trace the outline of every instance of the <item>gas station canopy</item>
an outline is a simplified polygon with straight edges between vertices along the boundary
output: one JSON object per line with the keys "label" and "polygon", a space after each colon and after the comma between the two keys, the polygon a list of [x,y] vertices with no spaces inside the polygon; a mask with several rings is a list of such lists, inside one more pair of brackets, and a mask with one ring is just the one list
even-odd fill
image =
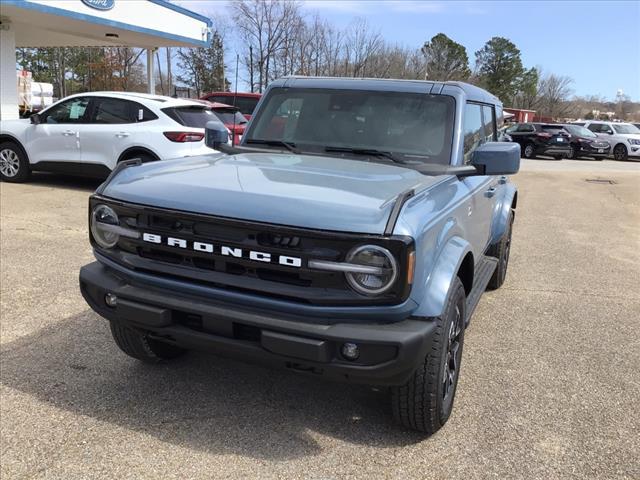
{"label": "gas station canopy", "polygon": [[100,46],[127,46],[147,49],[147,64],[149,91],[153,94],[153,49],[166,46],[181,47],[204,47],[210,45],[211,23],[207,18],[164,0],[1,0],[0,5],[0,85],[1,90],[0,107],[0,119],[17,118],[16,47],[77,47]]}

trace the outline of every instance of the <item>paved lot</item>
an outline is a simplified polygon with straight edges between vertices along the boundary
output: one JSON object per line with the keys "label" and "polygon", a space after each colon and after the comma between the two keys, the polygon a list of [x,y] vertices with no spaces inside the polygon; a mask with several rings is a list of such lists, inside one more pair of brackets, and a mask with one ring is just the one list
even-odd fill
{"label": "paved lot", "polygon": [[[138,364],[120,353],[111,340],[106,323],[88,309],[77,290],[78,267],[91,260],[86,231],[86,201],[96,182],[42,176],[29,185],[0,185],[1,229],[1,399],[1,478],[317,478],[640,478],[640,286],[640,163],[548,161],[526,161],[516,180],[521,190],[509,273],[504,288],[483,296],[466,337],[462,374],[454,414],[445,428],[429,440],[393,425],[384,393],[360,387],[321,383],[286,372],[273,371],[203,354],[191,354],[175,363],[155,367]],[[595,178],[614,180],[616,184],[587,183]]]}

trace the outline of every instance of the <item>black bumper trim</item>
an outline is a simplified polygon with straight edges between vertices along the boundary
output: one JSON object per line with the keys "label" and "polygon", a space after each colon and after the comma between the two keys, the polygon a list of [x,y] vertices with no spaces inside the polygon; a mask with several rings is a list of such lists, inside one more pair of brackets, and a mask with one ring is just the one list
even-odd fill
{"label": "black bumper trim", "polygon": [[[431,349],[436,326],[434,320],[410,318],[392,323],[317,323],[285,313],[259,311],[227,305],[206,298],[185,296],[172,291],[133,284],[98,262],[83,266],[80,272],[80,287],[83,296],[93,310],[110,321],[118,321],[146,331],[154,338],[184,347],[209,351],[247,361],[314,374],[333,380],[374,385],[403,385]],[[345,341],[360,345],[361,356],[353,363],[341,357],[340,347]],[[103,300],[107,292],[118,296],[118,305],[114,308],[108,307]]]}

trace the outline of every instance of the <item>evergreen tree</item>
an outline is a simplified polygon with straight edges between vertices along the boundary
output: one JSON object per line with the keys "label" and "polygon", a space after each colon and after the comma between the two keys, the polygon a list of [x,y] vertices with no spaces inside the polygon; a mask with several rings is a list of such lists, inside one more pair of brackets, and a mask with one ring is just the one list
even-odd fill
{"label": "evergreen tree", "polygon": [[455,80],[467,80],[471,74],[469,67],[468,56],[465,47],[451,39],[443,33],[439,33],[433,37],[430,41],[425,43],[421,50],[426,59],[426,75],[427,79],[440,81]]}

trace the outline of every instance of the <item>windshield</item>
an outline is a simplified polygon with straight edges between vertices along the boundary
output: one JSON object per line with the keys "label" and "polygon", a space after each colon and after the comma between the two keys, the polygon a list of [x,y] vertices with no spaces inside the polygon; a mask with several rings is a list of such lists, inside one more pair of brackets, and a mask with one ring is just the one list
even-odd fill
{"label": "windshield", "polygon": [[185,106],[183,107],[175,107],[162,109],[167,115],[177,122],[184,126],[199,128],[205,128],[207,122],[213,120],[217,120],[217,118],[211,110],[210,108],[203,106]]}
{"label": "windshield", "polygon": [[243,125],[249,122],[247,120],[239,111],[235,111],[231,109],[220,109],[216,108],[214,111],[215,115],[226,125],[233,125],[234,123],[237,125]]}
{"label": "windshield", "polygon": [[244,140],[248,142],[255,141],[283,141],[293,145],[300,151],[323,152],[326,148],[335,149],[376,150],[390,153],[404,160],[449,165],[450,159],[455,103],[453,97],[402,92],[311,89],[275,88],[270,91]]}
{"label": "windshield", "polygon": [[596,135],[585,127],[577,125],[566,125],[564,128],[571,134],[575,136],[590,138],[597,138],[597,135]]}
{"label": "windshield", "polygon": [[640,134],[640,129],[631,124],[613,124],[613,127],[616,132],[620,134]]}
{"label": "windshield", "polygon": [[555,135],[561,134],[565,128],[561,125],[541,125],[542,132],[543,131]]}
{"label": "windshield", "polygon": [[229,105],[232,105],[238,108],[242,114],[247,115],[252,115],[255,108],[260,99],[255,97],[244,97],[239,95],[235,97],[235,104],[234,101],[234,94],[228,95],[212,95],[207,98],[208,101],[222,103]]}

